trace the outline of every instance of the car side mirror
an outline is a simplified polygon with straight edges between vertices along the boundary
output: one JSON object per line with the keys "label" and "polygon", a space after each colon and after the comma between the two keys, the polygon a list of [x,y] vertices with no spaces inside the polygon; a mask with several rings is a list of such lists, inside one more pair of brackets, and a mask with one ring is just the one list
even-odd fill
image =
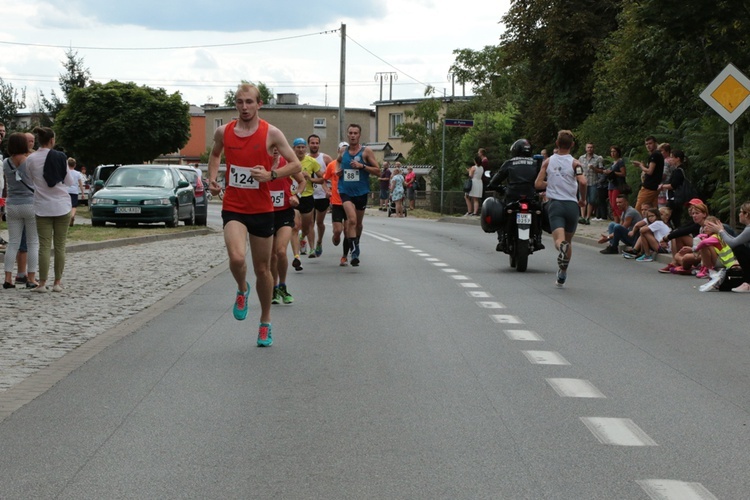
{"label": "car side mirror", "polygon": [[104,186],[104,181],[102,180],[97,180],[94,185],[95,187],[100,189],[101,188]]}
{"label": "car side mirror", "polygon": [[179,188],[185,188],[190,186],[190,183],[186,181],[182,180],[179,180],[177,186]]}

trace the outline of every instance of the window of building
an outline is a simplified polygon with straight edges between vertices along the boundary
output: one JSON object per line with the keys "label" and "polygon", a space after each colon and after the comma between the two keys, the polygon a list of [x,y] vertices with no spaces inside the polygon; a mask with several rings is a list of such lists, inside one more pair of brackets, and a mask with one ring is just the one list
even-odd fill
{"label": "window of building", "polygon": [[214,131],[223,125],[223,119],[221,118],[218,118],[214,119]]}
{"label": "window of building", "polygon": [[396,138],[401,137],[401,134],[397,132],[397,128],[403,121],[403,117],[404,117],[403,113],[390,113],[389,116],[389,138]]}
{"label": "window of building", "polygon": [[313,127],[316,128],[326,128],[326,118],[314,118],[313,121]]}

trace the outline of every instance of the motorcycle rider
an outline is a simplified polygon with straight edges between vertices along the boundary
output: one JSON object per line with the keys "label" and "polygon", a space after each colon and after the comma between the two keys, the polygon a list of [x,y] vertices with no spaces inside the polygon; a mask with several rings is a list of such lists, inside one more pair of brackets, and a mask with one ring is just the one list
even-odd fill
{"label": "motorcycle rider", "polygon": [[[506,161],[492,178],[487,189],[502,192],[501,183],[507,179],[508,186],[505,192],[504,205],[525,198],[536,206],[538,201],[534,183],[540,169],[540,165],[537,159],[532,158],[532,148],[528,140],[521,138],[514,142],[510,149],[512,158]],[[545,248],[541,241],[540,215],[534,214],[532,221],[532,229],[534,250],[541,250]],[[504,251],[506,242],[504,236],[505,220],[502,221],[501,228],[497,231],[498,239],[497,251]]]}

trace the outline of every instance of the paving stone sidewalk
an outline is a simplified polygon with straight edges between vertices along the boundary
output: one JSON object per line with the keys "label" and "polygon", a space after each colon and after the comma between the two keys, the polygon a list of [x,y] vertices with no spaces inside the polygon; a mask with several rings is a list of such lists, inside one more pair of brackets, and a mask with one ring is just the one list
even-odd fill
{"label": "paving stone sidewalk", "polygon": [[59,358],[91,339],[137,314],[180,287],[206,274],[210,269],[227,263],[222,233],[218,232],[194,237],[78,252],[68,252],[63,282],[65,289],[62,293],[34,293],[24,288],[0,290],[0,329],[0,393],[6,391]]}

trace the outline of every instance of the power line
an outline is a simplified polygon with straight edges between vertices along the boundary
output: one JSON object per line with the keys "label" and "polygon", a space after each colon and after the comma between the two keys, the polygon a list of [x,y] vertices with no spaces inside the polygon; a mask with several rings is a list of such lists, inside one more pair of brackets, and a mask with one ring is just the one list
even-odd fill
{"label": "power line", "polygon": [[275,42],[307,37],[322,35],[338,32],[339,29],[325,31],[292,36],[261,40],[241,42],[218,44],[183,46],[159,47],[103,47],[81,46],[41,44],[5,41],[0,41],[0,44],[34,47],[59,48],[64,49],[89,50],[124,51],[150,51],[173,50],[226,47],[249,45]]}
{"label": "power line", "polygon": [[368,53],[374,57],[397,71],[401,73],[405,76],[426,87],[430,87],[431,86],[406,73],[390,63],[374,53],[368,49],[352,38],[348,35],[345,36],[350,40]]}

